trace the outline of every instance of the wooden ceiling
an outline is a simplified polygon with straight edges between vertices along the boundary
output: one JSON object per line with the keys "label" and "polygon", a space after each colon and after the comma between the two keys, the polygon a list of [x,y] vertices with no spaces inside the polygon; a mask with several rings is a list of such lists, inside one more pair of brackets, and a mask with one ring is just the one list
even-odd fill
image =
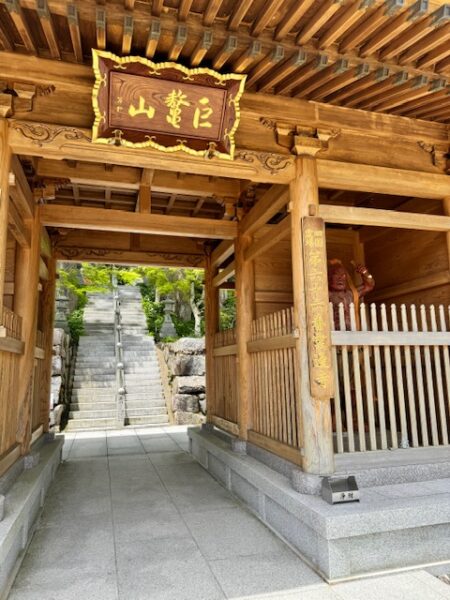
{"label": "wooden ceiling", "polygon": [[67,61],[89,63],[91,47],[107,49],[121,55],[136,54],[159,60],[175,60],[192,67],[210,66],[220,71],[248,73],[247,90],[296,97],[338,105],[450,123],[450,4],[437,0],[215,0],[111,0],[100,2],[93,0],[2,0],[0,7],[0,44],[3,50],[21,52]]}

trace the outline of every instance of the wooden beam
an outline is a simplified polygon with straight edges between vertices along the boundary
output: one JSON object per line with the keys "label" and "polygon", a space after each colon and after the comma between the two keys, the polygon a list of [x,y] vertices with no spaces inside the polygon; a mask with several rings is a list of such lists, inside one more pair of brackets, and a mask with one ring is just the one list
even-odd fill
{"label": "wooden beam", "polygon": [[232,65],[232,71],[238,73],[242,73],[248,69],[253,63],[261,57],[262,51],[262,45],[260,41],[254,40],[244,52],[239,56],[235,60]]}
{"label": "wooden beam", "polygon": [[450,217],[417,213],[410,213],[390,210],[376,209],[342,206],[319,205],[319,216],[329,223],[352,225],[395,228],[423,231],[427,231],[450,232]]}
{"label": "wooden beam", "polygon": [[193,0],[180,0],[178,11],[178,17],[179,21],[185,21],[191,9],[193,2]]}
{"label": "wooden beam", "polygon": [[86,247],[72,246],[67,246],[55,247],[55,259],[67,262],[88,262],[110,264],[156,266],[179,268],[204,268],[204,258],[202,253],[193,254],[183,251],[172,252],[164,251],[158,248],[152,250],[148,249],[142,250],[102,248],[100,252],[97,247]]}
{"label": "wooden beam", "polygon": [[276,225],[267,226],[267,231],[258,239],[253,241],[253,243],[246,249],[245,256],[245,261],[255,260],[260,255],[266,252],[275,245],[276,245],[281,241],[289,236],[291,231],[291,220],[289,215]]}
{"label": "wooden beam", "polygon": [[215,248],[211,254],[211,266],[214,270],[221,266],[222,263],[229,258],[234,254],[234,240],[224,240]]}
{"label": "wooden beam", "polygon": [[228,29],[232,31],[236,31],[239,27],[243,19],[250,8],[254,0],[241,0],[235,4],[233,11],[229,18],[228,23]]}
{"label": "wooden beam", "polygon": [[450,191],[449,176],[430,173],[418,173],[414,171],[373,166],[325,160],[318,160],[318,174],[320,187],[331,189],[368,192],[392,195],[411,196],[434,199],[441,199],[449,195]]}
{"label": "wooden beam", "polygon": [[24,342],[20,340],[14,338],[8,337],[0,337],[0,352],[8,352],[22,355],[24,351]]}
{"label": "wooden beam", "polygon": [[237,226],[235,222],[210,219],[183,217],[176,217],[126,212],[112,209],[108,210],[95,208],[76,207],[53,205],[43,205],[38,208],[41,215],[42,224],[49,226],[103,231],[136,233],[217,239],[232,239],[236,236]]}
{"label": "wooden beam", "polygon": [[285,186],[278,185],[274,185],[266,191],[262,197],[250,211],[245,215],[240,224],[240,230],[243,235],[250,235],[264,225],[288,203],[288,191]]}
{"label": "wooden beam", "polygon": [[219,288],[222,284],[235,275],[236,269],[236,265],[234,259],[230,264],[219,272],[213,279],[213,284],[215,288]]}
{"label": "wooden beam", "polygon": [[315,90],[323,86],[329,82],[333,81],[348,70],[348,59],[340,59],[335,63],[325,68],[313,78],[304,83],[300,86],[296,87],[292,92],[292,95],[303,98],[309,98],[313,95]]}

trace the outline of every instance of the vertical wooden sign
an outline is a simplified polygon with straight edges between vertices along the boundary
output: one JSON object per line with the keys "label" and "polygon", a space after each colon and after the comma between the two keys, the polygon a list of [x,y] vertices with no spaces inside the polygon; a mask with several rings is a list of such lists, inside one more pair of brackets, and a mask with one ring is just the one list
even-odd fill
{"label": "vertical wooden sign", "polygon": [[333,375],[331,349],[331,338],[329,318],[329,308],[325,229],[323,220],[315,217],[303,217],[303,237],[306,307],[309,364],[310,374],[310,391],[313,398],[321,400],[328,400],[334,395]]}

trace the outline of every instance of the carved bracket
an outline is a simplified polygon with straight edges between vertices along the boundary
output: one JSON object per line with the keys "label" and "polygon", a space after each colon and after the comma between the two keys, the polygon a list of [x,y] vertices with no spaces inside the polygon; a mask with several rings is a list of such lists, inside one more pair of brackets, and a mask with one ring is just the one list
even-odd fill
{"label": "carved bracket", "polygon": [[294,125],[290,123],[277,122],[261,116],[260,122],[262,125],[274,131],[277,144],[285,148],[288,148],[290,152],[297,155],[302,154],[307,154],[315,156],[319,152],[328,150],[329,140],[335,138],[342,132],[337,129],[331,129],[317,128],[301,125]]}
{"label": "carved bracket", "polygon": [[33,109],[34,98],[37,96],[46,96],[54,92],[55,88],[53,85],[45,86],[36,86],[31,84],[16,82],[13,83],[4,81],[0,81],[0,115],[3,117],[11,117],[17,112],[31,112]]}

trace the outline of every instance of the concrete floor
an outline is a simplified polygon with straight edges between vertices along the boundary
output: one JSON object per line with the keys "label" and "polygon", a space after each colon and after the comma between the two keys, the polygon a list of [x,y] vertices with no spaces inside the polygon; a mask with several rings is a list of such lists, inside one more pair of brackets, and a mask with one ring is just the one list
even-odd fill
{"label": "concrete floor", "polygon": [[328,586],[295,554],[237,501],[187,454],[188,442],[184,427],[170,427],[101,432],[82,432],[66,435],[63,463],[48,496],[42,516],[10,595],[9,600],[211,600],[227,598],[259,598],[316,600],[450,600],[450,587],[423,571],[419,571]]}

